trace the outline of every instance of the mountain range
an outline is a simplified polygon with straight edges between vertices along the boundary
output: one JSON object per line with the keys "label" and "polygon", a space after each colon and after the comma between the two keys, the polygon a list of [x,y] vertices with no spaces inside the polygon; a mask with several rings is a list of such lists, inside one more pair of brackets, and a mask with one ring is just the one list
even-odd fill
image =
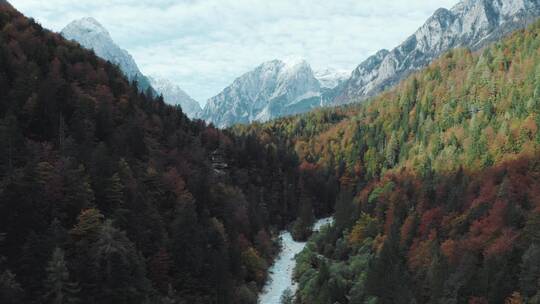
{"label": "mountain range", "polygon": [[458,47],[465,47],[476,50],[519,28],[524,28],[540,15],[540,1],[534,0],[463,0],[449,10],[442,8],[438,10],[412,35],[392,51],[381,50],[361,63],[352,73],[329,71],[313,72],[305,61],[291,65],[278,60],[265,63],[240,77],[218,95],[210,99],[202,113],[201,118],[222,127],[255,121],[264,121],[279,117],[306,112],[319,107],[337,105],[363,101],[393,86],[413,72],[423,68],[448,50]]}
{"label": "mountain range", "polygon": [[212,123],[219,127],[225,127],[239,123],[249,123],[255,121],[266,121],[278,117],[306,112],[325,104],[325,92],[334,88],[343,82],[345,73],[339,71],[327,70],[316,74],[304,59],[292,59],[290,60],[275,60],[263,63],[251,71],[239,77],[229,86],[216,96],[209,99],[200,117],[208,122]]}
{"label": "mountain range", "polygon": [[540,1],[536,0],[465,0],[460,2],[450,10],[442,8],[438,10],[412,35],[400,45],[391,51],[381,50],[361,63],[353,72],[341,91],[332,104],[342,104],[364,100],[373,96],[396,84],[410,74],[424,67],[444,53],[453,48],[464,47],[477,50],[490,43],[498,40],[503,36],[519,28],[523,28],[540,16]]}
{"label": "mountain range", "polygon": [[116,44],[107,29],[95,19],[91,17],[87,17],[70,22],[61,32],[61,35],[67,39],[76,41],[84,47],[88,49],[92,49],[96,55],[117,65],[130,81],[136,81],[140,90],[143,92],[149,90],[154,94],[159,94],[163,95],[165,102],[174,105],[180,105],[185,113],[190,117],[196,116],[201,110],[199,104],[179,87],[168,80],[161,77],[155,77],[151,78],[144,75],[140,70],[130,53]]}
{"label": "mountain range", "polygon": [[180,105],[183,111],[188,117],[193,118],[197,117],[200,113],[202,109],[199,103],[191,97],[183,90],[177,85],[168,79],[160,76],[149,76],[148,78],[152,87],[160,94],[162,95],[164,99],[168,104],[175,105]]}
{"label": "mountain range", "polygon": [[158,93],[163,95],[166,102],[181,105],[184,111],[189,117],[202,119],[219,127],[227,127],[235,124],[269,120],[280,117],[307,112],[315,108],[363,101],[393,86],[410,74],[424,67],[448,50],[458,47],[467,47],[475,51],[518,28],[523,28],[540,15],[540,0],[463,0],[449,10],[442,8],[436,11],[418,30],[401,44],[392,50],[381,50],[361,63],[352,73],[330,69],[315,72],[306,61],[301,59],[287,60],[275,60],[264,63],[234,80],[233,83],[208,100],[204,109],[179,87],[162,78],[150,79],[142,74],[130,54],[116,45],[105,28],[92,18],[85,18],[71,22],[62,32],[63,37],[75,40],[85,47],[94,49],[97,55],[118,65],[130,80],[137,80],[142,91],[152,86]]}

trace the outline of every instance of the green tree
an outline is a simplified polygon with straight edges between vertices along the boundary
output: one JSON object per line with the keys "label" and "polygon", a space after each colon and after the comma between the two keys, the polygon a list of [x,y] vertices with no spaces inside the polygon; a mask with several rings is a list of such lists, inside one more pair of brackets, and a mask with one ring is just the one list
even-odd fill
{"label": "green tree", "polygon": [[299,206],[298,217],[293,226],[292,233],[293,237],[297,240],[306,240],[312,232],[312,227],[315,220],[312,204],[312,199],[309,195],[307,191],[302,185],[304,183],[301,183],[301,194],[299,200]]}
{"label": "green tree", "polygon": [[77,283],[70,281],[70,275],[64,257],[64,251],[57,247],[54,251],[46,269],[47,277],[44,284],[46,291],[44,298],[45,303],[58,304],[70,304],[79,302],[78,295],[80,290]]}
{"label": "green tree", "polygon": [[0,302],[4,304],[17,304],[22,303],[22,297],[23,299],[24,292],[21,286],[17,281],[15,276],[10,270],[4,270],[0,275]]}
{"label": "green tree", "polygon": [[521,269],[520,280],[521,289],[523,293],[527,298],[532,297],[540,290],[540,246],[537,244],[533,244],[524,252],[522,259]]}
{"label": "green tree", "polygon": [[287,288],[283,293],[280,298],[280,304],[293,304],[294,302],[294,296],[290,288]]}
{"label": "green tree", "polygon": [[100,303],[144,303],[149,296],[151,291],[150,282],[146,277],[144,260],[137,252],[134,245],[127,237],[125,233],[112,226],[112,222],[108,219],[102,226],[97,236],[97,239],[90,249],[89,254],[92,269],[91,269],[93,280],[96,301]]}

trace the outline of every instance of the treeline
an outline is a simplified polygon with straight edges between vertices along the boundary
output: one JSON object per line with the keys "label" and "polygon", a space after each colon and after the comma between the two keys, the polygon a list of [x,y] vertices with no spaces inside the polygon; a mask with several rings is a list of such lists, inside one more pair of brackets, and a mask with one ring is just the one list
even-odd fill
{"label": "treeline", "polygon": [[462,49],[451,51],[422,71],[411,76],[396,88],[364,104],[335,109],[328,109],[250,127],[275,132],[288,140],[295,148],[301,162],[338,180],[340,190],[336,204],[335,224],[333,228],[317,236],[300,257],[296,275],[300,284],[297,303],[490,303],[538,303],[539,299],[540,258],[537,236],[539,216],[538,167],[540,139],[540,22],[527,29],[517,32],[477,53]]}
{"label": "treeline", "polygon": [[187,118],[179,108],[166,105],[161,98],[139,92],[135,83],[129,83],[116,67],[21,15],[5,2],[0,3],[0,303],[256,303],[256,295],[266,279],[267,268],[276,252],[275,232],[296,218],[300,209],[312,214],[328,212],[333,204],[332,193],[327,193],[326,180],[319,181],[317,176],[307,168],[300,167],[297,157],[284,142],[277,140],[266,141],[251,133],[235,135]]}

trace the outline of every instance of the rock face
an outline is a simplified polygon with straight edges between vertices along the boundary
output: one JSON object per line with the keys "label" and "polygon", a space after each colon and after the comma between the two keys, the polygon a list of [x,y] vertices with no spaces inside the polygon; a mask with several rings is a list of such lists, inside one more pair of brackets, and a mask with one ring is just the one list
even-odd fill
{"label": "rock face", "polygon": [[[309,64],[304,60],[297,59],[289,61],[273,60],[262,64],[253,70],[239,77],[229,86],[216,96],[209,99],[200,117],[205,120],[219,127],[225,127],[239,123],[249,123],[253,121],[266,121],[274,118],[308,111],[324,104],[322,85],[315,75]],[[332,79],[331,75],[326,75],[325,85],[330,86],[334,83],[338,83],[337,79]]]}
{"label": "rock face", "polygon": [[161,77],[155,76],[148,77],[148,78],[152,87],[157,91],[157,93],[162,95],[166,103],[174,105],[180,105],[183,111],[187,116],[191,118],[195,118],[199,115],[202,110],[198,102],[192,98],[177,85],[173,83],[167,79]]}
{"label": "rock face", "polygon": [[200,117],[220,127],[225,127],[238,123],[248,123],[254,121],[264,121],[278,117],[306,112],[316,107],[336,105],[362,101],[377,94],[394,85],[415,71],[422,69],[435,59],[451,49],[458,47],[466,47],[476,50],[519,28],[523,28],[535,20],[540,16],[540,0],[463,0],[451,9],[439,9],[412,35],[403,43],[391,51],[381,50],[361,63],[350,75],[346,72],[329,70],[313,72],[305,61],[289,63],[277,60],[265,63],[235,80],[233,84],[208,101]]}
{"label": "rock face", "polygon": [[339,86],[349,79],[351,72],[346,70],[339,70],[331,68],[326,68],[326,69],[315,71],[314,75],[319,81],[322,88],[329,89],[333,89]]}
{"label": "rock face", "polygon": [[437,10],[431,18],[401,45],[391,51],[383,50],[372,56],[359,65],[353,72],[350,79],[344,84],[342,90],[331,104],[342,104],[361,101],[373,96],[394,85],[413,72],[422,68],[450,49],[458,47],[466,47],[476,50],[491,42],[498,40],[503,36],[536,20],[540,13],[540,0],[463,0],[450,10],[444,9]]}
{"label": "rock face", "polygon": [[74,40],[86,48],[94,51],[96,55],[117,65],[130,81],[137,81],[139,88],[143,93],[149,90],[154,94],[162,94],[165,102],[174,105],[180,105],[184,112],[188,117],[193,118],[200,114],[201,110],[199,103],[193,99],[179,87],[168,80],[160,77],[151,78],[143,75],[132,56],[125,50],[119,47],[112,39],[108,31],[99,22],[92,18],[88,17],[70,22],[60,33],[67,39]]}
{"label": "rock face", "polygon": [[67,39],[76,41],[82,46],[88,49],[92,49],[96,55],[117,65],[128,78],[131,81],[137,81],[140,90],[144,92],[149,89],[153,91],[148,78],[142,74],[132,56],[125,50],[120,48],[112,39],[109,33],[99,22],[92,18],[87,17],[71,22],[61,31],[61,35]]}

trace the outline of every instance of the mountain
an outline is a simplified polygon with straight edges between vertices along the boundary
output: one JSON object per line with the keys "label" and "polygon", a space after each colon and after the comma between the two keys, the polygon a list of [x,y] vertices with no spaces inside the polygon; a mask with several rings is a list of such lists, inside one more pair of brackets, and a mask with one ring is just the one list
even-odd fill
{"label": "mountain", "polygon": [[233,127],[241,133],[258,134],[262,139],[271,134],[279,134],[278,139],[293,144],[302,167],[317,172],[323,180],[329,175],[339,182],[333,226],[314,236],[298,257],[294,273],[298,286],[296,302],[304,303],[540,303],[540,190],[540,20],[524,30],[519,30],[477,52],[462,48],[449,51],[423,69],[410,75],[396,86],[365,103],[322,109],[261,124]]}
{"label": "mountain", "polygon": [[180,105],[182,109],[187,116],[191,118],[194,118],[198,116],[202,110],[199,103],[191,97],[177,85],[173,83],[169,80],[158,76],[150,76],[148,78],[152,87],[157,91],[157,93],[162,95],[166,103],[173,105]]}
{"label": "mountain", "polygon": [[69,40],[73,40],[79,43],[84,47],[88,49],[92,49],[98,56],[119,66],[123,73],[127,76],[130,81],[137,81],[139,87],[141,91],[145,92],[151,87],[150,80],[144,75],[141,72],[132,56],[125,50],[121,48],[114,42],[106,28],[93,18],[87,17],[82,19],[74,20],[61,31],[62,36]]}
{"label": "mountain", "polygon": [[[294,153],[284,141],[271,147],[251,135],[235,135],[187,118],[183,111],[150,94],[142,94],[116,65],[97,57],[95,53],[48,30],[0,1],[0,148],[0,304],[45,303],[117,304],[178,303],[254,303],[278,249],[278,232],[297,217],[299,210],[312,210],[318,214],[330,211],[334,198],[331,191],[324,197],[317,194],[331,184],[300,168]],[[90,20],[86,20],[93,33],[106,38],[103,30]]]}
{"label": "mountain", "polygon": [[212,123],[219,127],[225,127],[239,123],[249,123],[255,121],[266,121],[274,118],[308,111],[321,105],[321,84],[316,78],[310,66],[305,60],[298,59],[288,61],[274,60],[262,64],[251,71],[239,77],[229,86],[216,96],[209,99],[202,113],[200,118]]}
{"label": "mountain", "polygon": [[414,71],[421,69],[445,52],[456,47],[465,47],[476,50],[496,40],[518,28],[522,28],[536,19],[540,14],[540,1],[536,0],[463,0],[450,10],[442,8],[436,11],[416,32],[400,45],[391,51],[383,50],[367,59],[356,68],[338,96],[332,104],[342,104],[357,101],[361,101],[373,96],[394,85]]}
{"label": "mountain", "polygon": [[329,89],[333,89],[337,87],[343,83],[350,78],[351,72],[346,70],[340,70],[332,68],[325,68],[327,69],[319,70],[314,72],[314,76],[319,82],[322,88]]}

